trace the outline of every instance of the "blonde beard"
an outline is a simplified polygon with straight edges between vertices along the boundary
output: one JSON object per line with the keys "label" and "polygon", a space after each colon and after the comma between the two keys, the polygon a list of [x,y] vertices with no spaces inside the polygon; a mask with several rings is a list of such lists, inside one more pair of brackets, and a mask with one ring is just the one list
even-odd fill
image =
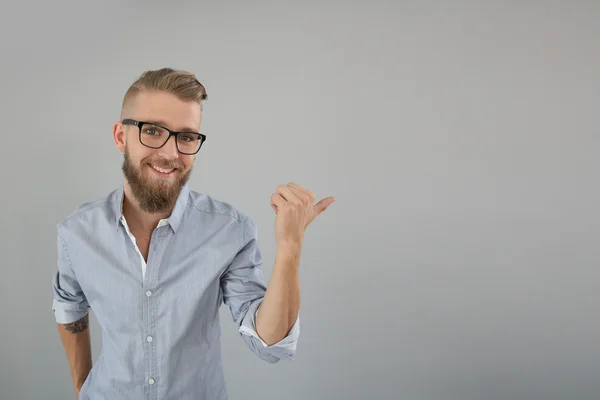
{"label": "blonde beard", "polygon": [[174,205],[182,189],[188,181],[192,171],[192,168],[184,174],[177,177],[176,182],[163,184],[150,178],[140,170],[144,166],[134,167],[130,157],[129,151],[126,146],[122,168],[124,175],[128,182],[133,194],[137,200],[142,210],[149,213],[163,213],[169,211]]}

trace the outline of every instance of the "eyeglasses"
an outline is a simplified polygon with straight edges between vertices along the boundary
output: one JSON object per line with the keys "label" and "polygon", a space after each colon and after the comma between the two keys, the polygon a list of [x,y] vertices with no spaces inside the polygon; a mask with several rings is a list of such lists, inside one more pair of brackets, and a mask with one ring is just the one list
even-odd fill
{"label": "eyeglasses", "polygon": [[139,121],[131,119],[124,119],[121,121],[124,125],[137,126],[139,129],[139,137],[140,143],[149,148],[158,149],[165,145],[172,135],[175,137],[176,147],[179,152],[186,155],[194,155],[199,151],[202,145],[206,140],[206,135],[196,132],[176,132],[157,124],[143,121]]}

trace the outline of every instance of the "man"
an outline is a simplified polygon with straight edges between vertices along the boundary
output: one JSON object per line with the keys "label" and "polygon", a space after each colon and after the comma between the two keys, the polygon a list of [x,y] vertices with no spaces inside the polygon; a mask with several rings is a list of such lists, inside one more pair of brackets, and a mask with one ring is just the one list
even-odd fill
{"label": "man", "polygon": [[[122,185],[99,201],[83,204],[58,224],[58,269],[53,280],[53,308],[78,398],[96,400],[227,399],[221,358],[219,308],[222,303],[227,304],[242,337],[250,350],[269,363],[294,359],[299,333],[299,311],[300,297],[298,269],[304,233],[309,223],[336,199],[329,197],[314,205],[315,194],[293,183],[278,186],[270,201],[275,213],[276,258],[269,283],[265,285],[260,267],[263,261],[257,242],[257,226],[248,216],[228,204],[191,190],[187,185],[195,158],[207,137],[200,132],[202,103],[207,97],[205,89],[192,73],[165,68],[143,73],[124,95],[120,120],[113,125],[113,137],[117,149],[124,154]],[[96,363],[92,365],[88,312],[92,309],[102,329],[102,349]]]}

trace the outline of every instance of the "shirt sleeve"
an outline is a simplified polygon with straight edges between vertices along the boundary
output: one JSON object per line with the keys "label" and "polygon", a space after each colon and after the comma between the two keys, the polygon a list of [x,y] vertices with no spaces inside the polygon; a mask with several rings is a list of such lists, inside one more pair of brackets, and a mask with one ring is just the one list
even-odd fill
{"label": "shirt sleeve", "polygon": [[250,350],[263,360],[271,363],[275,363],[281,360],[294,360],[299,334],[299,317],[286,337],[274,344],[268,345],[258,336],[256,329],[256,314],[267,290],[261,268],[263,261],[262,255],[257,243],[257,227],[251,219],[246,218],[243,224],[243,239],[241,249],[236,255],[221,278],[221,283],[224,303],[228,305],[233,319],[238,325],[240,334]]}
{"label": "shirt sleeve", "polygon": [[89,311],[89,304],[75,276],[71,263],[65,241],[59,229],[57,240],[57,250],[58,254],[57,265],[57,270],[54,275],[53,280],[53,302],[52,306],[55,317],[57,323],[65,324],[77,321],[86,315]]}

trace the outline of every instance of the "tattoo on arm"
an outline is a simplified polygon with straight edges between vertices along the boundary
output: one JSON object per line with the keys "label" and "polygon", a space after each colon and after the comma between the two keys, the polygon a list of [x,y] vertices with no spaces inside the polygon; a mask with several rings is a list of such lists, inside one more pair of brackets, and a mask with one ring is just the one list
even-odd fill
{"label": "tattoo on arm", "polygon": [[79,333],[84,331],[88,328],[89,324],[89,314],[85,314],[87,315],[85,316],[79,320],[72,323],[64,324],[65,328],[69,331],[74,334]]}

